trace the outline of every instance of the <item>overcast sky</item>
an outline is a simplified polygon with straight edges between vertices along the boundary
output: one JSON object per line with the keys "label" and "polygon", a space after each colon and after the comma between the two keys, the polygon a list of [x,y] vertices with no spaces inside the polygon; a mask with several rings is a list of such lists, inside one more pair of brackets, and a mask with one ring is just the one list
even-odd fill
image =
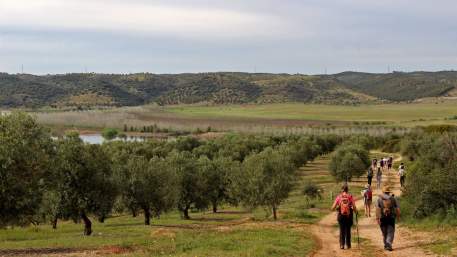
{"label": "overcast sky", "polygon": [[124,73],[137,72],[171,73],[216,71],[277,72],[315,74],[327,72],[334,73],[348,70],[374,72],[387,72],[389,65],[391,70],[444,70],[457,69],[457,0],[225,0],[11,0],[0,0],[0,71],[12,73],[21,72],[22,64],[26,73],[44,74],[51,73],[84,72]]}

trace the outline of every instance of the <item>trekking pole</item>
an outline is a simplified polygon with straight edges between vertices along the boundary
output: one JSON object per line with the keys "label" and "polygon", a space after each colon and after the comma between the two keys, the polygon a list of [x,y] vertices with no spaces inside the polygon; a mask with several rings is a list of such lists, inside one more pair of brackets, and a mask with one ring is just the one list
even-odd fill
{"label": "trekking pole", "polygon": [[356,212],[356,224],[357,240],[357,247],[360,248],[360,238],[359,234],[358,219],[358,212]]}

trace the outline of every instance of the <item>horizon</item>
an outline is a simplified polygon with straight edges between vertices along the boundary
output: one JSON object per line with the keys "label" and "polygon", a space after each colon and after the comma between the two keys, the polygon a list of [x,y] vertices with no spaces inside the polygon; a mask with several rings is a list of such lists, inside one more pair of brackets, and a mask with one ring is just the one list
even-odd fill
{"label": "horizon", "polygon": [[234,1],[220,0],[156,1],[133,0],[127,3],[119,0],[69,0],[64,2],[56,0],[0,0],[0,69],[9,73],[21,73],[23,64],[25,74],[59,74],[84,71],[109,74],[149,72],[156,74],[171,74],[205,72],[215,72],[223,70],[255,73],[324,74],[334,74],[350,70],[378,73],[384,73],[395,70],[400,71],[427,70],[432,71],[457,69],[457,39],[456,30],[457,18],[453,12],[457,7],[457,2],[449,0],[429,1],[388,0],[380,2],[370,2],[359,0],[300,1],[288,0],[278,3],[272,0]]}
{"label": "horizon", "polygon": [[400,71],[394,70],[390,72],[375,72],[359,71],[355,71],[347,70],[335,73],[319,74],[320,73],[312,74],[299,73],[275,72],[255,72],[233,71],[213,71],[203,72],[205,71],[197,72],[191,72],[169,73],[156,73],[145,71],[141,72],[127,73],[112,73],[86,72],[78,72],[56,73],[42,73],[44,74],[36,73],[30,73],[24,72],[12,73],[0,71],[0,74],[15,75],[21,75],[44,76],[58,76],[74,74],[84,74],[107,75],[134,75],[139,74],[162,75],[172,75],[195,74],[218,74],[225,73],[258,74],[268,74],[279,75],[283,74],[293,76],[293,75],[312,76],[329,76],[336,75],[344,73],[354,73],[375,74],[379,74],[384,75],[396,73],[403,73],[407,74],[416,73],[429,73],[452,72],[457,72],[457,70],[449,69],[451,70],[422,70],[404,71]]}

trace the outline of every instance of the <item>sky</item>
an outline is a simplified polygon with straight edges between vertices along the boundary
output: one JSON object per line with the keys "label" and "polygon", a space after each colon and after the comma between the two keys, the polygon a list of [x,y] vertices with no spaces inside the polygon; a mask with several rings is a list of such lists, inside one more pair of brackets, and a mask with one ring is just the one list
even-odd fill
{"label": "sky", "polygon": [[168,73],[230,71],[317,74],[350,71],[376,72],[429,70],[457,70],[457,1],[453,0],[229,0],[22,0],[0,0],[0,72],[17,73],[23,72],[37,74],[51,74],[77,72],[118,73],[133,73],[137,72]]}

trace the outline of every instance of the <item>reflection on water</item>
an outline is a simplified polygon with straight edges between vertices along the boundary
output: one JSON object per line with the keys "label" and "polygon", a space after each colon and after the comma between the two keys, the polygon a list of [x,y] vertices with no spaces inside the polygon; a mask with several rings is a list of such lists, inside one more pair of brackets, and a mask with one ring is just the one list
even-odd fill
{"label": "reflection on water", "polygon": [[[84,135],[80,135],[80,138],[85,142],[91,144],[101,144],[107,140],[102,137],[101,134],[86,134]],[[132,141],[143,141],[146,139],[143,137],[132,136],[128,136],[124,138],[116,138],[112,140]]]}

